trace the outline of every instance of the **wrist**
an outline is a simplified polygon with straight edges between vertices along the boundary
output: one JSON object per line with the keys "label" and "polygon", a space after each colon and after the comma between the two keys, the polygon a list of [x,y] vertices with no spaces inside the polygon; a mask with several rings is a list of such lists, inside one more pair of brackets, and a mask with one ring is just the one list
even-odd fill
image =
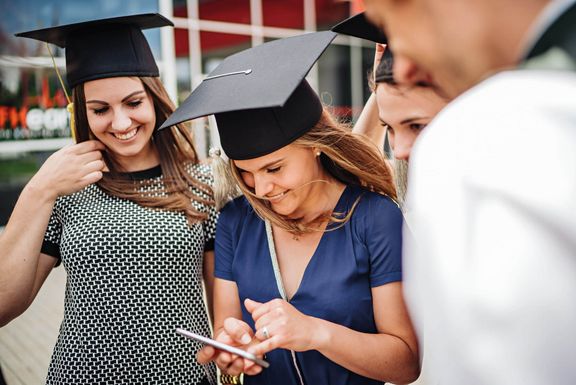
{"label": "wrist", "polygon": [[220,384],[225,385],[231,384],[232,385],[242,384],[241,377],[239,376],[234,376],[223,373],[221,373],[220,376]]}
{"label": "wrist", "polygon": [[45,202],[52,203],[58,198],[58,194],[47,186],[42,183],[33,177],[29,182],[23,189],[22,194],[29,196],[35,200],[39,202]]}
{"label": "wrist", "polygon": [[318,318],[311,317],[314,323],[313,328],[312,327],[313,333],[311,339],[311,349],[320,351],[324,349],[325,347],[330,345],[332,337],[332,329],[329,322]]}

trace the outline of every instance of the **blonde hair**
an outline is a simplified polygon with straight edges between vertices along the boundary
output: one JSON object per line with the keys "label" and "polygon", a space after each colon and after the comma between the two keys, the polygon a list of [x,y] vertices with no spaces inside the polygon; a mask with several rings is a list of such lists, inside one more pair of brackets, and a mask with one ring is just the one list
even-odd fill
{"label": "blonde hair", "polygon": [[[391,171],[381,152],[365,137],[353,133],[343,125],[336,122],[325,109],[318,123],[306,133],[292,143],[305,148],[314,148],[321,152],[320,161],[325,171],[334,178],[347,185],[355,185],[389,197],[394,200],[396,199],[396,192]],[[254,190],[247,186],[234,162],[230,159],[230,166],[236,182],[255,211],[260,217],[296,235],[314,231],[316,229],[300,221],[287,218],[273,211],[267,200],[260,198],[254,194]],[[333,223],[344,224],[349,220],[358,201],[356,201],[349,213],[330,213],[320,219],[329,221],[329,225]]]}
{"label": "blonde hair", "polygon": [[[212,188],[200,179],[208,180],[211,175],[190,175],[190,166],[198,163],[198,158],[191,133],[182,123],[160,131],[156,130],[175,109],[173,104],[160,80],[155,77],[140,77],[145,90],[152,99],[156,116],[156,126],[151,139],[158,152],[162,174],[163,187],[152,181],[135,181],[122,175],[122,169],[112,153],[104,152],[104,159],[110,171],[105,173],[103,178],[97,183],[100,188],[109,195],[132,201],[145,207],[185,213],[189,224],[206,219],[208,214],[195,208],[193,202],[209,205],[214,205]],[[76,136],[78,143],[92,139],[89,126],[86,109],[86,103],[83,83],[74,88],[73,94],[76,125]]]}

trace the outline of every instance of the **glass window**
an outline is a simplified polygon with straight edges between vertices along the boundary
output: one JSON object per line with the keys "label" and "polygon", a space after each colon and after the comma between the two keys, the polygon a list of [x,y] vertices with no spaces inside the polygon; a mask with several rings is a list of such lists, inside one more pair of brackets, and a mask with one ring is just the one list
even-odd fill
{"label": "glass window", "polygon": [[187,0],[172,0],[173,12],[174,16],[177,17],[187,18],[188,16],[187,4]]}
{"label": "glass window", "polygon": [[316,18],[317,30],[327,30],[339,22],[349,17],[350,5],[348,1],[328,0],[316,0]]}
{"label": "glass window", "polygon": [[250,24],[251,20],[250,13],[250,0],[201,0],[199,6],[199,19],[247,24]]}
{"label": "glass window", "polygon": [[351,94],[350,55],[350,49],[348,46],[336,45],[333,44],[327,48],[318,61],[318,80],[319,90],[323,103],[333,108],[333,113],[338,116],[344,118],[350,118]]}
{"label": "glass window", "polygon": [[202,52],[202,72],[206,74],[210,73],[223,59],[232,54],[251,47],[251,37],[247,35],[232,34],[201,31],[200,34],[200,44]]}
{"label": "glass window", "polygon": [[304,29],[304,0],[262,0],[263,25],[267,26],[298,29]]}

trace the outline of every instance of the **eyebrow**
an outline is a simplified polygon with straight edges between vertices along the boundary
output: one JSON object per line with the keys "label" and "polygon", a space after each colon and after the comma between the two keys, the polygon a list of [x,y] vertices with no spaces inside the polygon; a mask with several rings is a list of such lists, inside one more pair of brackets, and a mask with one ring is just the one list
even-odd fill
{"label": "eyebrow", "polygon": [[399,123],[402,125],[403,125],[414,122],[415,121],[423,119],[429,119],[429,117],[423,116],[415,116],[417,117],[412,117],[405,119]]}
{"label": "eyebrow", "polygon": [[[275,160],[266,164],[259,169],[258,171],[260,171],[269,168],[269,167],[278,163],[279,163],[285,159],[286,158],[282,158]],[[236,166],[240,172],[247,172],[249,171],[239,168],[241,167]]]}
{"label": "eyebrow", "polygon": [[[141,93],[142,93],[146,92],[143,90],[139,90],[134,92],[133,92],[122,99],[122,103],[135,96]],[[108,104],[107,102],[98,100],[90,100],[85,102],[88,104],[93,103],[104,104]]]}

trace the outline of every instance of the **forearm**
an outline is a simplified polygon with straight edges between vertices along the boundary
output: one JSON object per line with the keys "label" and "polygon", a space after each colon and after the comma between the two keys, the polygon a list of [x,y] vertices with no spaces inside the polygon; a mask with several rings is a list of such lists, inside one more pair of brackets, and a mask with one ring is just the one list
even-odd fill
{"label": "forearm", "polygon": [[378,112],[378,106],[377,106],[375,93],[373,93],[368,100],[363,109],[361,114],[353,128],[353,132],[367,136],[382,152],[383,150],[385,135],[385,128],[380,123]]}
{"label": "forearm", "polygon": [[377,334],[361,333],[337,324],[320,319],[314,319],[315,325],[315,336],[312,342],[313,349],[317,350],[331,360],[351,371],[366,377],[396,384],[412,383],[419,375],[419,362],[418,353],[412,350],[407,342],[396,336],[381,333]]}
{"label": "forearm", "polygon": [[33,183],[29,183],[22,192],[16,204],[10,219],[0,237],[0,323],[4,324],[10,320],[14,313],[22,311],[29,303],[33,294],[38,267],[41,246],[55,200],[55,198],[41,189],[37,188]]}

